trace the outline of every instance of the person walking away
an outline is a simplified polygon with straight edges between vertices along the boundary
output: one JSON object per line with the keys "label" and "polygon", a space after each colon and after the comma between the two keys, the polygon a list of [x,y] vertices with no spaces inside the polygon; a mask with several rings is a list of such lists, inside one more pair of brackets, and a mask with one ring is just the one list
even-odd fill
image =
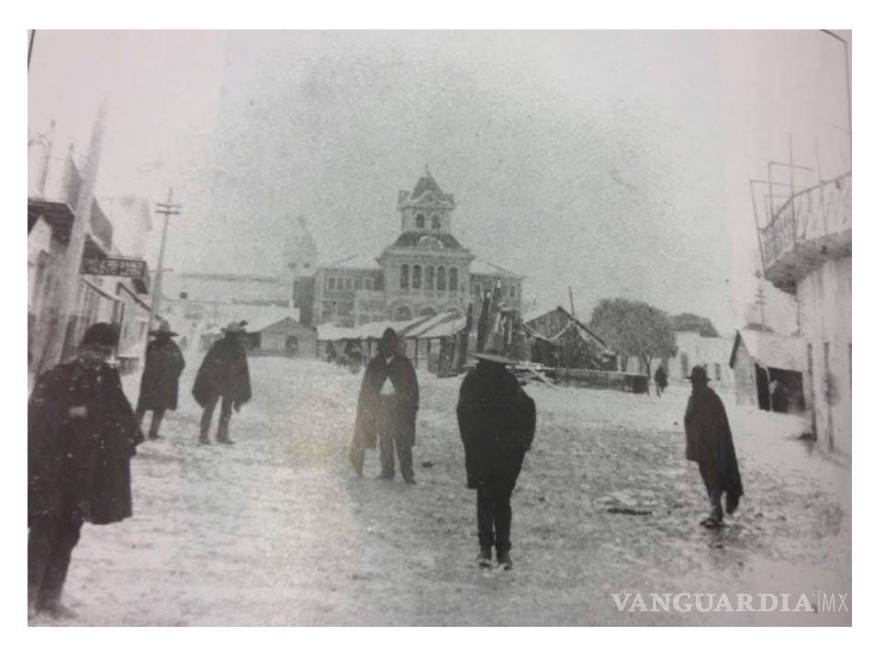
{"label": "person walking away", "polygon": [[56,366],[40,376],[28,401],[28,601],[30,613],[44,612],[59,618],[75,616],[60,601],[73,550],[79,540],[81,527],[85,521],[100,525],[118,522],[132,515],[130,460],[143,438],[130,403],[123,392],[118,371],[108,364],[118,342],[118,335],[113,324],[97,323],[87,328],[74,360]]}
{"label": "person walking away", "polygon": [[148,344],[136,412],[137,423],[140,428],[146,412],[153,411],[148,435],[149,439],[160,439],[159,429],[166,410],[176,410],[178,402],[179,377],[185,366],[184,358],[179,346],[171,339],[178,334],[171,330],[168,321],[162,321],[157,330],[150,333],[155,339]]}
{"label": "person walking away", "polygon": [[498,566],[506,570],[513,568],[510,556],[512,513],[510,499],[522,466],[525,453],[530,449],[534,437],[536,424],[536,404],[524,391],[516,378],[506,367],[514,361],[491,351],[471,354],[479,360],[477,366],[467,374],[461,385],[457,409],[458,424],[464,449],[468,488],[477,490],[477,520],[480,551],[477,562],[482,568],[491,567],[492,547],[496,549]]}
{"label": "person walking away", "polygon": [[243,340],[245,333],[245,322],[233,322],[221,330],[225,336],[215,342],[205,356],[198,371],[192,393],[196,401],[203,409],[200,427],[200,444],[210,444],[209,431],[214,410],[220,399],[221,404],[216,442],[227,444],[234,444],[229,435],[229,425],[233,410],[239,413],[242,405],[248,402],[252,396],[247,358]]}
{"label": "person walking away", "polygon": [[419,389],[415,370],[409,359],[404,356],[400,349],[400,340],[395,330],[389,327],[384,332],[378,347],[378,353],[367,365],[359,393],[355,427],[349,459],[356,474],[362,476],[365,448],[374,448],[378,436],[380,449],[381,471],[379,478],[389,480],[394,479],[395,469],[394,455],[396,451],[402,477],[407,484],[416,484],[413,466],[412,449],[415,444],[415,425],[419,402]]}
{"label": "person walking away", "polygon": [[707,384],[709,380],[705,367],[695,366],[691,373],[692,393],[689,398],[684,419],[686,435],[686,459],[697,462],[710,502],[710,514],[700,523],[709,528],[719,527],[723,520],[722,495],[726,495],[726,512],[732,515],[737,508],[743,489],[727,414],[720,398]]}
{"label": "person walking away", "polygon": [[668,383],[667,374],[663,365],[660,364],[655,373],[654,380],[656,386],[657,396],[661,396],[662,392],[665,390]]}

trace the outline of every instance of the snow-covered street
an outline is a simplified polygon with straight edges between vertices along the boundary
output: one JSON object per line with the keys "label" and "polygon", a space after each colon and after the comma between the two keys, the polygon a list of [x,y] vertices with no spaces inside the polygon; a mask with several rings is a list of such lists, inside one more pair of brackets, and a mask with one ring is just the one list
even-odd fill
{"label": "snow-covered street", "polygon": [[[414,457],[418,486],[377,481],[378,452],[368,451],[364,479],[355,478],[346,459],[361,374],[314,360],[250,358],[254,400],[231,419],[232,447],[197,444],[200,410],[189,393],[201,357],[189,354],[180,389],[180,408],[165,417],[161,440],[145,442],[133,461],[134,517],[118,525],[85,527],[67,579],[66,600],[83,625],[452,625],[847,624],[848,613],[747,613],[620,612],[609,593],[806,593],[850,591],[850,468],[792,438],[801,431],[801,419],[736,408],[732,394],[722,394],[732,424],[746,495],[723,531],[708,531],[697,524],[708,508],[697,467],[685,460],[682,418],[689,387],[671,384],[663,398],[606,391],[528,386],[527,391],[538,403],[538,429],[513,498],[513,571],[500,573],[476,568],[475,492],[465,489],[463,454],[454,413],[460,378],[440,379],[419,371],[422,399]],[[137,377],[125,381],[128,397],[135,402]],[[636,510],[641,516],[607,512],[610,508]]]}

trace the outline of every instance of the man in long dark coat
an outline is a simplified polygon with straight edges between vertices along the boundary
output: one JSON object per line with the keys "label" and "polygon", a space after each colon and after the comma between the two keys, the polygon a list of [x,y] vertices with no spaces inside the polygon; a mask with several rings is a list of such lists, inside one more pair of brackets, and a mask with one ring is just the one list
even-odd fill
{"label": "man in long dark coat", "polygon": [[145,364],[140,385],[140,390],[136,412],[137,423],[140,427],[146,411],[153,411],[148,435],[148,439],[158,439],[160,425],[166,410],[176,410],[178,402],[179,377],[185,366],[184,356],[172,338],[178,334],[170,330],[168,322],[162,321],[157,330],[150,334],[156,338],[147,345]]}
{"label": "man in long dark coat", "polygon": [[660,364],[656,371],[654,376],[654,380],[656,387],[657,396],[661,396],[662,392],[665,390],[668,383],[667,374],[664,365]]}
{"label": "man in long dark coat", "polygon": [[117,370],[106,363],[117,345],[118,336],[113,325],[98,322],[87,329],[75,360],[57,366],[41,375],[28,402],[28,605],[34,612],[45,611],[56,616],[68,616],[72,614],[60,601],[73,549],[78,542],[83,521],[104,525],[120,521],[132,515],[132,504],[129,462],[143,438],[135,419],[133,410],[123,391]]}
{"label": "man in long dark coat", "polygon": [[711,508],[709,516],[700,523],[712,529],[721,526],[723,520],[722,495],[726,494],[726,510],[730,515],[736,510],[743,490],[727,414],[720,397],[707,385],[709,381],[705,367],[695,366],[691,373],[692,393],[689,398],[684,419],[687,443],[686,458],[697,463],[708,494]]}
{"label": "man in long dark coat", "polygon": [[209,431],[214,410],[221,398],[221,406],[216,440],[220,443],[229,444],[233,443],[229,436],[229,424],[233,410],[239,412],[242,405],[248,402],[252,396],[246,352],[243,343],[245,333],[244,322],[233,322],[223,329],[225,336],[214,343],[204,358],[198,372],[192,392],[195,399],[203,408],[200,429],[200,444],[210,444]]}
{"label": "man in long dark coat", "polygon": [[536,407],[534,401],[524,392],[516,378],[506,367],[513,361],[494,353],[472,353],[479,361],[476,367],[467,374],[461,385],[457,410],[458,423],[464,448],[468,488],[477,490],[477,517],[480,551],[478,562],[481,567],[491,567],[492,547],[496,549],[499,568],[508,569],[512,568],[510,535],[512,515],[510,500],[525,454],[530,448],[534,437],[536,422]]}
{"label": "man in long dark coat", "polygon": [[378,436],[380,449],[381,469],[380,478],[390,480],[394,478],[395,467],[394,456],[396,451],[402,476],[405,482],[415,485],[412,454],[412,449],[415,443],[415,425],[419,402],[419,390],[415,370],[409,359],[404,356],[400,349],[400,340],[393,328],[387,328],[384,332],[376,355],[368,364],[359,394],[355,428],[350,456],[353,468],[358,475],[362,475],[365,449],[375,447]]}

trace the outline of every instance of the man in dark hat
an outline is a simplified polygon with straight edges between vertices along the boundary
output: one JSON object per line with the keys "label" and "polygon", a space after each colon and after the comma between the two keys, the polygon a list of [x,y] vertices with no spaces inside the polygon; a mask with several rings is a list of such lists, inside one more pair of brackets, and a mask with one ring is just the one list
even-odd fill
{"label": "man in dark hat", "polygon": [[536,422],[536,407],[534,401],[524,392],[515,376],[506,368],[513,361],[493,351],[471,354],[479,360],[477,366],[467,374],[461,385],[457,410],[458,423],[464,448],[468,488],[477,490],[477,517],[480,551],[478,562],[481,567],[491,567],[492,547],[496,549],[498,566],[504,569],[512,568],[510,534],[512,515],[510,500],[525,454],[529,450],[534,437]]}
{"label": "man in dark hat", "polygon": [[168,321],[162,321],[157,330],[150,333],[155,339],[147,345],[145,364],[140,385],[140,390],[136,412],[137,423],[140,427],[146,411],[152,410],[152,417],[148,435],[148,439],[158,439],[160,424],[167,409],[173,410],[177,409],[179,377],[186,364],[181,351],[172,338],[178,334],[171,330]]}
{"label": "man in dark hat", "polygon": [[220,398],[221,408],[216,439],[218,443],[229,444],[233,443],[229,436],[229,423],[233,410],[239,412],[242,405],[248,402],[252,396],[246,352],[243,342],[245,334],[245,322],[233,322],[223,329],[224,338],[217,340],[206,354],[199,369],[192,392],[196,401],[203,407],[200,429],[200,444],[210,444],[209,431],[214,410]]}
{"label": "man in dark hat", "polygon": [[732,436],[725,408],[720,398],[707,384],[709,380],[705,367],[695,366],[691,373],[692,393],[689,398],[684,419],[687,443],[686,458],[697,463],[708,494],[711,508],[709,516],[700,523],[709,528],[715,528],[721,525],[723,520],[722,495],[726,493],[726,510],[730,515],[735,511],[743,492]]}
{"label": "man in dark hat", "polygon": [[117,370],[108,364],[118,342],[116,328],[108,323],[97,323],[87,329],[74,360],[57,366],[41,375],[28,402],[28,597],[30,610],[61,617],[72,616],[72,612],[60,603],[72,551],[79,539],[82,523],[107,524],[120,521],[132,514],[129,462],[142,438],[133,410],[123,391]]}
{"label": "man in dark hat", "polygon": [[412,448],[415,443],[415,425],[419,402],[419,390],[415,370],[409,359],[404,356],[400,349],[400,340],[393,328],[386,328],[378,347],[378,353],[368,364],[359,394],[355,428],[350,456],[353,468],[358,475],[362,475],[365,449],[375,447],[377,435],[379,439],[381,466],[380,479],[393,480],[395,470],[394,455],[396,451],[404,482],[415,485],[412,454]]}

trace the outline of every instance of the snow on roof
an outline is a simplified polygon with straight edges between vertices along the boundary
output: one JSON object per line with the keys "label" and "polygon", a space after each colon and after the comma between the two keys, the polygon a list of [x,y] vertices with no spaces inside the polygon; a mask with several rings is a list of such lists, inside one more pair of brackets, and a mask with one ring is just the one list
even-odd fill
{"label": "snow on roof", "polygon": [[277,313],[267,313],[252,319],[247,320],[246,330],[251,333],[258,332],[282,321],[288,318],[296,321],[287,311],[277,309]]}
{"label": "snow on roof", "polygon": [[494,275],[517,277],[522,277],[520,275],[500,266],[486,261],[476,257],[472,262],[470,268],[470,272],[475,274]]}
{"label": "snow on roof", "polygon": [[397,321],[379,321],[363,324],[356,327],[341,327],[328,323],[317,326],[318,340],[329,341],[334,341],[348,339],[380,339],[386,328],[391,327],[400,335],[405,336],[408,331],[418,326],[430,318],[426,317],[411,320]]}
{"label": "snow on roof", "polygon": [[737,350],[741,340],[750,355],[757,363],[771,368],[784,369],[801,372],[805,370],[805,344],[802,338],[794,336],[785,336],[770,332],[766,332],[752,329],[742,329],[737,331],[728,366],[734,368]]}
{"label": "snow on roof", "polygon": [[441,322],[423,334],[418,336],[419,339],[436,338],[452,336],[463,330],[466,324],[466,317],[459,317]]}
{"label": "snow on roof", "polygon": [[348,257],[329,263],[319,266],[322,269],[332,269],[379,270],[380,266],[373,257],[361,255],[356,255]]}

